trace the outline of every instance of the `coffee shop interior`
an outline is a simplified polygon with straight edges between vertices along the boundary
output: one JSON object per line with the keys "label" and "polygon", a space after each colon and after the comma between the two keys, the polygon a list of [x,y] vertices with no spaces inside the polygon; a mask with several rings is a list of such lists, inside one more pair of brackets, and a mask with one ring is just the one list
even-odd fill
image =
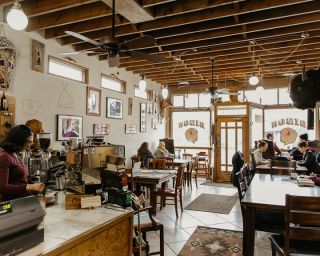
{"label": "coffee shop interior", "polygon": [[218,0],[214,1],[188,0],[0,0],[0,255],[120,256],[141,255],[181,256],[232,255],[258,256],[277,255],[319,255],[320,226],[320,104],[320,7],[319,0]]}

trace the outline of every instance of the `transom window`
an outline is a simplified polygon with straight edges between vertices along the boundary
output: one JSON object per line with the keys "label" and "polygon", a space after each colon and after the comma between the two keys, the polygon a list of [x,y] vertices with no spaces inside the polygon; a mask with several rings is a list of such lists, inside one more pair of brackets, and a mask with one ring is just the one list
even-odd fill
{"label": "transom window", "polygon": [[87,68],[80,66],[76,65],[72,63],[49,56],[48,67],[48,73],[51,74],[65,78],[85,83],[88,83],[88,74],[89,70]]}
{"label": "transom window", "polygon": [[112,77],[104,74],[102,74],[101,77],[101,87],[107,89],[123,93],[125,93],[126,83],[125,81],[118,79]]}

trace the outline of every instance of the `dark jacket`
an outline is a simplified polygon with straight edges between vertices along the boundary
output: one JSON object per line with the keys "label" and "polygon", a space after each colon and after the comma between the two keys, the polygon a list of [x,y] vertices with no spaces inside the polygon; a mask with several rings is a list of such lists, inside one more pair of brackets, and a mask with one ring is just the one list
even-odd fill
{"label": "dark jacket", "polygon": [[148,158],[154,158],[153,154],[149,151],[145,152],[141,152],[137,154],[139,155],[136,155],[142,159],[142,163],[143,167],[148,168]]}
{"label": "dark jacket", "polygon": [[308,176],[311,172],[318,173],[316,174],[320,173],[320,167],[316,160],[316,156],[315,155],[311,150],[307,150],[306,154],[304,155],[302,160],[297,162],[297,164],[301,166],[305,166],[307,168],[307,172]]}
{"label": "dark jacket", "polygon": [[237,187],[238,186],[236,177],[236,173],[240,171],[244,163],[243,154],[239,151],[238,151],[233,155],[232,160],[232,164],[233,168],[231,176],[233,186]]}

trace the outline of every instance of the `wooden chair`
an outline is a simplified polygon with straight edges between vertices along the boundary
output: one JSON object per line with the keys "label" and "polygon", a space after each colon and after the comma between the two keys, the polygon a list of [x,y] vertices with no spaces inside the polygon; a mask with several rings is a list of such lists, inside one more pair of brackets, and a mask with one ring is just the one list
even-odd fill
{"label": "wooden chair", "polygon": [[196,156],[193,161],[188,164],[187,168],[185,168],[184,173],[184,184],[187,184],[188,188],[190,186],[191,190],[192,188],[192,178],[194,178],[196,184],[196,188],[198,188],[197,179],[198,171],[197,167],[198,165],[197,160],[198,162],[198,158]]}
{"label": "wooden chair", "polygon": [[320,255],[320,249],[319,245],[320,237],[320,197],[293,196],[287,194],[286,197],[285,229],[284,235],[278,235],[274,234],[269,236],[271,242],[272,252],[272,256],[275,256],[276,254],[288,256],[289,255]]}
{"label": "wooden chair", "polygon": [[270,160],[270,174],[273,175],[290,175],[291,172],[296,172],[296,161],[275,160]]}
{"label": "wooden chair", "polygon": [[206,152],[199,152],[195,155],[198,157],[198,163],[197,170],[200,171],[205,171],[205,176],[207,180],[208,178],[208,170],[209,166],[208,161],[208,157]]}
{"label": "wooden chair", "polygon": [[193,154],[185,153],[183,155],[182,153],[182,158],[188,160],[192,160],[193,158]]}
{"label": "wooden chair", "polygon": [[148,161],[148,168],[152,167],[150,168],[152,169],[164,169],[166,163],[166,159],[155,159],[149,158]]}
{"label": "wooden chair", "polygon": [[141,157],[136,156],[132,156],[131,158],[132,164],[132,168],[136,162],[142,162],[142,166],[143,165],[143,161],[142,161]]}
{"label": "wooden chair", "polygon": [[[140,229],[142,236],[143,240],[147,243],[147,250],[146,248],[147,255],[155,255],[160,254],[160,256],[164,256],[164,237],[163,224],[158,220],[152,216],[152,207],[150,206],[145,208],[139,209],[140,221],[140,227],[138,225],[138,212],[139,211],[135,210],[134,221],[134,229],[137,235],[139,230]],[[150,253],[150,247],[148,242],[147,241],[147,232],[151,232],[152,231],[159,231],[160,239],[160,251]]]}
{"label": "wooden chair", "polygon": [[[255,230],[280,234],[284,232],[284,216],[281,214],[277,213],[261,212],[257,211],[256,213],[256,217]],[[242,168],[236,175],[238,182],[237,186],[240,203],[246,192],[251,182],[244,168]],[[242,215],[244,218],[245,208],[241,203],[241,209]],[[242,224],[245,225],[245,223]]]}
{"label": "wooden chair", "polygon": [[158,195],[156,196],[160,196],[160,210],[166,203],[166,199],[170,199],[173,198],[175,207],[176,216],[178,219],[178,199],[180,202],[181,212],[183,212],[182,197],[182,188],[183,174],[184,168],[183,166],[179,166],[177,172],[176,182],[175,187],[174,189],[165,188],[161,188],[157,190],[156,194]]}
{"label": "wooden chair", "polygon": [[256,162],[253,151],[251,154],[251,157],[252,169],[255,170],[257,165]]}

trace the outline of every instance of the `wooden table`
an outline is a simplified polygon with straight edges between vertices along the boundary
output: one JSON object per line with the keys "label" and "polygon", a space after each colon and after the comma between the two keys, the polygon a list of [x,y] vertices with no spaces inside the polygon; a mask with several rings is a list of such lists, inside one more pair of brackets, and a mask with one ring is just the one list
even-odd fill
{"label": "wooden table", "polygon": [[[257,165],[255,169],[256,174],[257,173],[264,174],[270,174],[270,165],[268,164],[264,165]],[[307,168],[305,166],[301,166],[297,164],[296,168],[296,172],[299,174],[306,174],[307,172]],[[283,167],[273,166],[272,168],[276,170],[276,169],[283,170],[289,170],[293,171],[295,169],[288,167]]]}
{"label": "wooden table", "polygon": [[149,187],[151,192],[150,199],[150,205],[152,206],[154,215],[156,215],[157,199],[156,190],[157,185],[161,185],[165,183],[167,181],[176,176],[176,170],[150,170],[146,169],[148,170],[141,170],[137,172],[133,172],[134,182],[134,183],[138,184],[142,184],[147,186]]}
{"label": "wooden table", "polygon": [[187,166],[191,161],[192,163],[192,160],[184,159],[173,159],[173,164],[176,166]]}
{"label": "wooden table", "polygon": [[243,235],[243,247],[244,255],[249,256],[254,256],[255,227],[255,216],[256,211],[271,212],[285,213],[285,195],[287,194],[303,196],[320,196],[320,187],[317,186],[313,187],[299,187],[297,184],[290,180],[288,176],[281,176],[266,174],[255,174],[255,175],[245,195],[242,200],[242,205],[245,207],[243,219],[244,224]]}

